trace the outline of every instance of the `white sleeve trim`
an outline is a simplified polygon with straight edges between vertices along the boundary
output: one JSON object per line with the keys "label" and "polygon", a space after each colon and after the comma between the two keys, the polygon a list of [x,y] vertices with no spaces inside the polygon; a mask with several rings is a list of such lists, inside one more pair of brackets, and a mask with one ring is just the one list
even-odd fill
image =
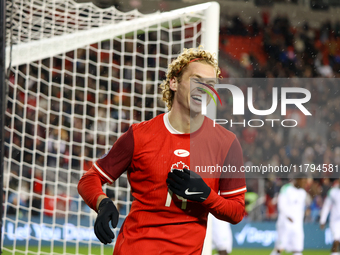
{"label": "white sleeve trim", "polygon": [[100,166],[99,168],[95,162],[94,165],[96,169],[97,169],[99,173],[105,177],[106,179],[112,183],[114,182],[113,179],[112,179],[105,173],[100,169]]}
{"label": "white sleeve trim", "polygon": [[236,190],[224,192],[220,192],[220,195],[228,195],[238,193],[242,191],[246,191],[247,190],[246,187],[244,187]]}

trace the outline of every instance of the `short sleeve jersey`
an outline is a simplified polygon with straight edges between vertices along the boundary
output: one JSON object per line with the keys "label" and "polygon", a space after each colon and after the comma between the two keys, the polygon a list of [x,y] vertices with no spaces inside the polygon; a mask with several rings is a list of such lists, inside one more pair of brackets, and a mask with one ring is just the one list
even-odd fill
{"label": "short sleeve jersey", "polygon": [[[167,114],[161,114],[151,120],[132,125],[115,143],[109,152],[96,162],[94,166],[101,176],[111,183],[126,171],[131,187],[131,192],[134,198],[129,215],[126,218],[117,239],[114,254],[164,254],[201,254],[205,236],[208,210],[200,203],[186,200],[169,191],[166,182],[167,176],[171,169],[195,168],[199,166],[233,165],[239,168],[243,165],[242,152],[239,143],[234,134],[220,126],[214,127],[211,120],[206,118],[199,130],[191,134],[180,134],[170,126]],[[234,178],[228,177],[228,173],[215,173],[211,176],[202,176],[207,185],[224,197],[240,194],[246,192],[245,177]]]}

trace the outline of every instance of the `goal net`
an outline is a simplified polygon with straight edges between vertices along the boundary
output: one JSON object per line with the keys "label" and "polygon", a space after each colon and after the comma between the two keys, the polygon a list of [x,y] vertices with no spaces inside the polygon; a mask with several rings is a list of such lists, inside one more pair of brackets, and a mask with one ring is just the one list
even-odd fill
{"label": "goal net", "polygon": [[[94,235],[93,226],[96,215],[83,201],[77,193],[77,184],[83,173],[89,169],[94,161],[107,152],[120,135],[126,131],[131,124],[150,119],[167,110],[161,99],[159,85],[164,78],[168,64],[185,48],[196,47],[202,44],[206,49],[218,53],[219,7],[217,3],[207,3],[167,12],[144,15],[135,10],[123,13],[113,8],[101,9],[90,3],[79,4],[69,0],[7,0],[6,17],[6,65],[9,69],[7,108],[5,115],[4,203],[2,238],[4,254],[104,254],[106,248],[112,251],[112,245],[104,248]],[[132,199],[126,175],[124,174],[111,186],[106,184],[103,189],[109,197],[113,199],[120,212],[120,222],[115,232],[116,236],[125,217],[128,213]]]}

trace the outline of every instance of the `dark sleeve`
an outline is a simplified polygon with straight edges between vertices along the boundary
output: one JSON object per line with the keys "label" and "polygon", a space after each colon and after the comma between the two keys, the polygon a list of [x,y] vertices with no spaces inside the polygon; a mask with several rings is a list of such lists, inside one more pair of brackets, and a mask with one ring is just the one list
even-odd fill
{"label": "dark sleeve", "polygon": [[96,161],[94,165],[95,169],[106,179],[106,181],[111,183],[117,179],[131,164],[132,159],[134,151],[134,146],[133,127],[131,126],[114,144],[108,153]]}
{"label": "dark sleeve", "polygon": [[220,179],[220,185],[219,189],[220,191],[220,195],[224,197],[235,196],[233,195],[241,194],[246,192],[246,185],[245,176],[244,172],[241,172],[241,168],[243,165],[243,154],[241,146],[237,138],[235,138],[228,152],[224,162],[224,166],[226,166],[231,169],[234,169],[235,172],[225,172],[221,174]]}

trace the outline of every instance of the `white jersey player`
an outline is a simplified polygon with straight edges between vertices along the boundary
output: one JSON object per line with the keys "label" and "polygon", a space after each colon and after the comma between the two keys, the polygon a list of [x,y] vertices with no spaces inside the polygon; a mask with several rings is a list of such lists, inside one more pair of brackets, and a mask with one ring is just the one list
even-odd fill
{"label": "white jersey player", "polygon": [[212,245],[213,249],[217,251],[219,253],[214,253],[212,254],[225,255],[230,254],[232,250],[232,244],[233,240],[231,228],[229,222],[223,221],[218,219],[212,215]]}
{"label": "white jersey player", "polygon": [[329,191],[323,205],[320,217],[320,225],[322,229],[324,228],[329,212],[330,212],[330,216],[329,223],[334,242],[331,251],[331,255],[340,255],[339,249],[340,239],[340,190],[338,182],[337,185],[333,186]]}
{"label": "white jersey player", "polygon": [[284,250],[291,252],[295,255],[301,255],[304,247],[304,240],[303,223],[306,205],[307,193],[304,188],[306,184],[306,178],[299,178],[294,181],[294,183],[289,183],[282,186],[278,198],[278,210],[279,214],[276,226],[277,230],[277,238],[274,249],[270,255],[278,255]]}

